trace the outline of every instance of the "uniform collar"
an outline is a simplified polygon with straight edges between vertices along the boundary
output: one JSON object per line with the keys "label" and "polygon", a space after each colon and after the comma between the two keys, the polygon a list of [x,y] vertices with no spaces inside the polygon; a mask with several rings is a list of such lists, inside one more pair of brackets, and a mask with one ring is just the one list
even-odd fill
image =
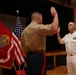
{"label": "uniform collar", "polygon": [[71,34],[70,32],[69,35],[71,35],[76,34],[76,30],[75,32]]}
{"label": "uniform collar", "polygon": [[32,23],[39,24],[35,21],[32,21]]}

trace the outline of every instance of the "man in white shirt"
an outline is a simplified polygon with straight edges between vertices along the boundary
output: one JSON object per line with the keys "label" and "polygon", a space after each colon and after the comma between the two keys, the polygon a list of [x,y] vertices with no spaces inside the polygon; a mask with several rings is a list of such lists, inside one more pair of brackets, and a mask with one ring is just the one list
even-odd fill
{"label": "man in white shirt", "polygon": [[70,22],[69,21],[68,26],[69,33],[67,34],[62,38],[60,36],[59,31],[60,33],[60,28],[58,29],[57,36],[58,40],[60,44],[65,44],[66,51],[67,55],[67,63],[68,75],[76,75],[76,26],[74,22]]}

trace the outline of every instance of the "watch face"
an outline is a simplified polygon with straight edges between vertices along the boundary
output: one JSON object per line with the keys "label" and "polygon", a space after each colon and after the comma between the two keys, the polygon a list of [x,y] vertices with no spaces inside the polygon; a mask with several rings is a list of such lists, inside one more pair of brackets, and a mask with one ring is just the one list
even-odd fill
{"label": "watch face", "polygon": [[66,1],[67,0],[59,0],[60,3],[64,4]]}

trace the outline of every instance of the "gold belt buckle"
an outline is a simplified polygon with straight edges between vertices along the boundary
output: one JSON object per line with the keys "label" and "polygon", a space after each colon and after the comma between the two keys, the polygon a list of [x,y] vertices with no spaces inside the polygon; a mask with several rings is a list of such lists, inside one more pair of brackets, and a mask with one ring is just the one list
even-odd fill
{"label": "gold belt buckle", "polygon": [[73,56],[73,54],[69,54],[69,56]]}

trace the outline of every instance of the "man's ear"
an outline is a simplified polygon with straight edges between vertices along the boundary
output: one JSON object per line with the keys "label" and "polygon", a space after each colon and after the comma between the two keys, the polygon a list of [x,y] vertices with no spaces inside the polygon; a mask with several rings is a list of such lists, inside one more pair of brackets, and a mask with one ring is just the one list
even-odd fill
{"label": "man's ear", "polygon": [[76,31],[76,27],[75,25],[75,29]]}
{"label": "man's ear", "polygon": [[74,28],[76,31],[76,24]]}

